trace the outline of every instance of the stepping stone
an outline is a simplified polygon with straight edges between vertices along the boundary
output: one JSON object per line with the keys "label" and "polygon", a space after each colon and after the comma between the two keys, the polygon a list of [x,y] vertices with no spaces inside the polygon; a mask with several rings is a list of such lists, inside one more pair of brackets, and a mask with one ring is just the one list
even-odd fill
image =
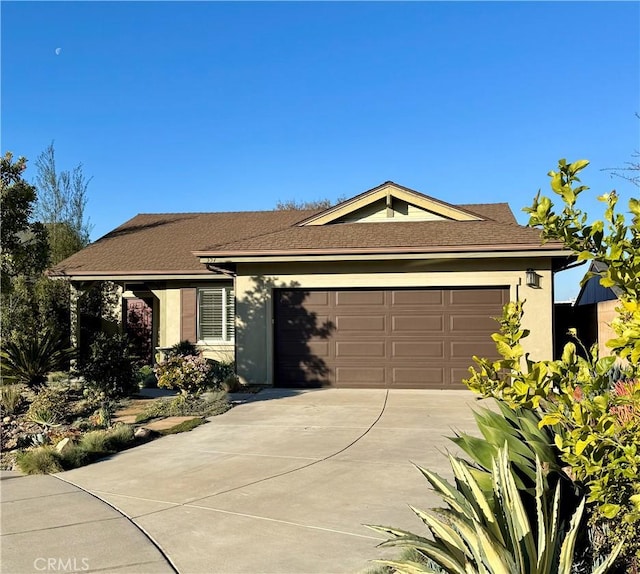
{"label": "stepping stone", "polygon": [[115,423],[134,424],[136,420],[136,414],[132,414],[130,415],[126,415],[116,416],[112,417],[112,422]]}
{"label": "stepping stone", "polygon": [[156,401],[152,399],[138,399],[132,401],[127,407],[117,410],[112,418],[113,422],[121,422],[127,424],[131,424],[135,423],[136,416],[147,409],[152,404]]}
{"label": "stepping stone", "polygon": [[173,416],[175,417],[170,417],[143,425],[145,429],[146,428],[157,432],[169,429],[185,421],[196,419],[203,417],[193,416]]}

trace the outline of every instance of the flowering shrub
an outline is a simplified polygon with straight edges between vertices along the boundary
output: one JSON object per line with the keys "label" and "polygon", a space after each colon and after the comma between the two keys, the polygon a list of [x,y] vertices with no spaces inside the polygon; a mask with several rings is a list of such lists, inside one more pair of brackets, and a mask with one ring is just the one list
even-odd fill
{"label": "flowering shrub", "polygon": [[158,386],[161,387],[180,390],[184,394],[196,394],[204,390],[209,384],[211,377],[212,365],[208,360],[199,355],[188,355],[186,356],[176,355],[170,357],[156,365],[154,371],[158,381]]}

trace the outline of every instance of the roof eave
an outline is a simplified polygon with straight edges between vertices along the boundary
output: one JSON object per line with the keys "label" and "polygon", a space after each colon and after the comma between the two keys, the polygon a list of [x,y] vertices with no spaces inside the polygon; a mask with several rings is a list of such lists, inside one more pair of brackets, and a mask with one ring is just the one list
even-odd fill
{"label": "roof eave", "polygon": [[472,250],[467,247],[453,246],[426,248],[422,247],[392,248],[308,249],[286,250],[209,251],[197,251],[192,253],[204,263],[263,261],[280,261],[295,260],[303,257],[319,261],[326,260],[414,259],[423,258],[431,259],[442,258],[481,258],[546,257],[569,257],[572,252],[557,244],[533,245],[508,244],[502,245],[475,246]]}
{"label": "roof eave", "polygon": [[149,281],[157,281],[177,279],[197,279],[210,278],[215,275],[210,271],[203,267],[202,271],[198,270],[140,270],[124,272],[120,270],[106,271],[102,270],[98,271],[93,270],[79,271],[74,272],[61,270],[51,270],[46,273],[51,279],[64,279],[72,281],[136,281],[140,280]]}

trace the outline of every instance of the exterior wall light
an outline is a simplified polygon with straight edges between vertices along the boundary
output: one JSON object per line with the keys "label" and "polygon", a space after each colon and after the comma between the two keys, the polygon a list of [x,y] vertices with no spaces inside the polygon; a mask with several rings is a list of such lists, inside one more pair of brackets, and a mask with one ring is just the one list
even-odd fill
{"label": "exterior wall light", "polygon": [[540,288],[540,277],[532,268],[526,270],[526,285],[532,288]]}

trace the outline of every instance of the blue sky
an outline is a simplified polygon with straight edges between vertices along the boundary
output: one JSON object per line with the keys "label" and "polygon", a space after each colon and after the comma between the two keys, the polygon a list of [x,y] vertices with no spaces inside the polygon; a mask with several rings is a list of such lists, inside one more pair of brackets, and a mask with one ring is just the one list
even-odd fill
{"label": "blue sky", "polygon": [[[70,169],[81,162],[91,180],[87,210],[96,239],[139,212],[270,210],[278,200],[348,197],[390,180],[452,203],[508,201],[520,222],[527,221],[521,211],[539,189],[548,190],[547,172],[555,167],[559,158],[592,160],[583,179],[592,189],[582,206],[599,216],[596,196],[615,187],[625,200],[639,190],[601,170],[629,162],[640,143],[640,43],[640,4],[629,2],[1,2],[2,30],[2,153],[8,150],[33,160],[54,139],[59,169]],[[562,300],[577,295],[579,271],[559,277],[556,298]]]}

